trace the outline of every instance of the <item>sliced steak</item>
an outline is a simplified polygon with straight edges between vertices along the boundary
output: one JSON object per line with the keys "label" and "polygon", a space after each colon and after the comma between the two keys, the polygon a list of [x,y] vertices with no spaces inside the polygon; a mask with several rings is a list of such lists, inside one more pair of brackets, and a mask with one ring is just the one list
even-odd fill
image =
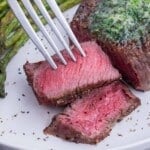
{"label": "sliced steak", "polygon": [[31,64],[27,62],[24,66],[24,69],[26,73],[29,83],[32,87],[38,99],[41,104],[60,105],[65,105],[71,102],[76,99],[76,97],[83,95],[81,94],[86,94],[86,91],[103,85],[104,84],[109,83],[120,78],[120,75],[118,71],[112,66],[110,61],[108,57],[95,42],[88,42],[81,44],[82,47],[85,51],[87,55],[84,59],[74,47],[73,52],[74,52],[76,59],[77,57],[77,62],[73,62],[70,57],[70,56],[67,55],[66,51],[63,51],[63,54],[68,63],[65,67],[56,56],[53,57],[55,61],[58,65],[58,69],[56,70],[51,69],[50,65],[46,62],[45,61]]}
{"label": "sliced steak", "polygon": [[[150,90],[150,26],[147,26],[147,35],[141,35],[140,41],[141,45],[139,48],[138,43],[133,40],[126,43],[121,43],[113,42],[109,40],[104,40],[104,38],[99,38],[95,37],[95,39],[101,46],[104,51],[109,55],[111,59],[113,64],[117,67],[125,80],[126,81],[132,85],[135,89],[142,90]],[[71,24],[72,29],[79,40],[81,42],[83,42],[87,40],[94,39],[94,37],[91,33],[89,29],[89,24],[91,23],[89,17],[99,3],[101,3],[100,0],[83,0],[75,15]],[[137,30],[138,31],[131,31],[131,33],[137,32],[139,35],[141,32]],[[99,33],[98,35],[99,37],[103,37],[103,33]],[[116,9],[115,5],[112,9]],[[134,10],[131,9],[131,12],[134,12]],[[145,14],[147,13],[148,14],[150,12],[145,12]],[[113,1],[114,3],[118,1]],[[110,3],[111,0],[109,0]],[[135,3],[137,2],[132,2]],[[131,22],[130,18],[129,19]]]}
{"label": "sliced steak", "polygon": [[104,87],[95,89],[84,97],[78,99],[69,106],[61,113],[54,117],[51,124],[44,130],[45,134],[55,135],[64,139],[75,142],[80,143],[84,143],[95,144],[102,140],[109,135],[113,125],[118,121],[119,121],[129,114],[140,105],[140,102],[138,98],[134,96],[124,84],[120,82],[117,81]]}

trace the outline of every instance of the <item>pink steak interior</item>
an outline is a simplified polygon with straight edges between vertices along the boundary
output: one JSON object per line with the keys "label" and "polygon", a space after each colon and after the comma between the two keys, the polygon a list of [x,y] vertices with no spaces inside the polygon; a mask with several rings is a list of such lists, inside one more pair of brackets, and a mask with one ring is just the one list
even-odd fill
{"label": "pink steak interior", "polygon": [[98,135],[102,131],[108,126],[109,122],[114,121],[114,118],[118,119],[121,115],[121,111],[125,110],[129,107],[130,103],[126,100],[126,96],[122,90],[123,89],[118,89],[115,91],[112,86],[107,86],[102,92],[98,89],[93,92],[88,96],[82,99],[75,102],[70,106],[72,107],[67,108],[63,114],[64,115],[59,115],[57,119],[61,120],[61,123],[70,126],[76,130],[89,137],[92,137]]}
{"label": "pink steak interior", "polygon": [[57,71],[52,70],[49,65],[48,63],[44,62],[40,64],[38,68],[34,71],[33,86],[37,94],[39,95],[39,93],[45,95],[50,98],[63,96],[64,93],[68,93],[71,92],[77,88],[80,88],[85,87],[88,85],[95,84],[99,82],[109,81],[114,80],[120,77],[120,75],[118,71],[112,66],[110,61],[108,57],[95,42],[88,42],[81,44],[87,55],[84,59],[78,51],[74,49],[75,56],[77,60],[77,62],[76,63],[71,60],[70,56],[67,55],[65,51],[63,52],[66,60],[68,64],[66,66],[61,63],[59,59],[54,60],[58,63],[58,67]]}

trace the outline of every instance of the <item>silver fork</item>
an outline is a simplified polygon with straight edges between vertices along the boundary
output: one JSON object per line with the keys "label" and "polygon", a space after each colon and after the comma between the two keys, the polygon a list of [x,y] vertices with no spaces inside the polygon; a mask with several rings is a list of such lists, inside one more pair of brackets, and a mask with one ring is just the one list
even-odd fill
{"label": "silver fork", "polygon": [[[46,49],[43,44],[40,40],[30,23],[20,5],[17,0],[7,0],[9,4],[15,15],[18,19],[24,29],[33,42],[37,47],[40,51],[44,57],[46,59],[53,69],[57,69],[57,65],[56,64]],[[21,0],[21,1],[33,20],[40,30],[44,36],[47,40],[50,45],[59,57],[64,65],[67,65],[67,63],[65,59],[62,55],[60,51],[58,49],[55,43],[51,37],[48,33],[36,12],[34,9],[30,0]],[[62,26],[67,33],[74,44],[78,49],[82,55],[83,56],[85,57],[86,55],[84,51],[81,47],[78,41],[72,31],[69,25],[64,17],[55,0],[46,0],[48,4],[52,10]],[[51,17],[47,11],[41,0],[34,0],[35,5],[36,4],[40,11],[43,16],[54,32],[67,51],[70,56],[73,60],[74,61],[76,61],[76,59],[74,55],[66,42],[54,23]]]}

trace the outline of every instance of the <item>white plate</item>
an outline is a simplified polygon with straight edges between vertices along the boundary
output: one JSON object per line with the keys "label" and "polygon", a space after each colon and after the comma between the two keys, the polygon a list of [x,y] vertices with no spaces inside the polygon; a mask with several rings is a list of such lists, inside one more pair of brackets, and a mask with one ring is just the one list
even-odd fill
{"label": "white plate", "polygon": [[[142,105],[137,109],[129,116],[115,126],[112,131],[109,137],[108,137],[103,141],[95,146],[88,145],[84,144],[77,144],[65,141],[56,137],[50,136],[48,137],[43,134],[43,129],[50,124],[51,118],[61,110],[53,108],[42,106],[39,105],[31,89],[28,85],[23,69],[23,64],[27,61],[33,62],[38,61],[43,59],[43,58],[35,47],[30,40],[20,50],[18,54],[12,59],[11,63],[7,66],[7,71],[6,90],[8,94],[5,99],[0,100],[0,143],[9,146],[21,149],[36,150],[84,150],[97,150],[114,149],[116,150],[128,148],[132,149],[138,146],[142,146],[146,144],[150,143],[150,92],[145,92],[145,93],[134,91],[133,92],[141,99]],[[77,7],[76,7],[66,12],[65,14],[70,21]],[[58,43],[59,48],[62,49],[61,45]],[[48,28],[49,32],[51,33],[50,29]],[[60,29],[63,33],[61,26]],[[41,34],[38,35],[42,38]]]}

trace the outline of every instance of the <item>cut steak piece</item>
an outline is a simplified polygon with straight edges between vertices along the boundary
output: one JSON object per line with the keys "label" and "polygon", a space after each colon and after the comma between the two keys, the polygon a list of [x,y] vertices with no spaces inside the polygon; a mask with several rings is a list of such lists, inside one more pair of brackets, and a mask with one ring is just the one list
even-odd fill
{"label": "cut steak piece", "polygon": [[56,55],[53,57],[55,61],[58,65],[58,69],[56,70],[51,69],[50,65],[46,62],[45,61],[31,64],[27,62],[24,66],[24,69],[26,73],[29,84],[31,85],[38,99],[40,104],[61,105],[65,105],[72,102],[72,101],[76,99],[76,97],[83,95],[81,94],[86,94],[86,91],[104,85],[105,83],[109,83],[115,80],[117,80],[121,77],[118,71],[112,66],[110,61],[108,57],[95,42],[86,42],[81,44],[82,47],[85,51],[87,55],[84,59],[74,47],[73,51],[77,60],[77,62],[73,62],[70,57],[71,56],[68,56],[66,51],[63,51],[63,54],[68,63],[67,66],[62,65]]}
{"label": "cut steak piece", "polygon": [[[87,40],[95,39],[101,46],[104,51],[109,55],[115,67],[118,68],[124,79],[129,83],[136,89],[145,91],[146,90],[150,90],[150,32],[150,28],[148,20],[149,15],[150,11],[148,10],[144,11],[145,7],[142,7],[141,4],[144,4],[144,0],[140,1],[137,2],[133,1],[133,8],[132,8],[132,4],[128,6],[130,6],[131,7],[129,11],[134,12],[140,11],[138,13],[139,17],[143,16],[143,22],[141,21],[142,26],[137,29],[137,31],[134,27],[131,31],[129,29],[130,35],[137,35],[137,37],[140,37],[138,41],[129,39],[127,42],[123,43],[113,42],[104,38],[104,33],[106,37],[106,33],[110,34],[114,32],[118,32],[117,30],[113,28],[114,26],[112,21],[109,22],[112,26],[112,30],[109,28],[105,30],[106,26],[104,26],[104,32],[103,31],[99,31],[98,35],[94,39],[94,35],[90,32],[89,25],[91,24],[91,20],[89,18],[90,14],[94,12],[97,7],[101,2],[100,1],[104,2],[105,5],[105,1],[101,0],[83,0],[75,15],[71,24],[72,29],[75,34],[80,42],[84,42]],[[123,14],[117,13],[119,14],[114,14],[114,16],[110,14],[110,18],[114,20],[121,18],[118,22],[114,23],[117,26],[120,21],[125,18],[128,24],[129,22],[132,26],[134,23],[136,27],[139,24],[131,20],[137,20],[135,19],[134,19],[130,16],[126,19],[127,18],[120,16]],[[107,2],[109,3],[106,7],[113,5],[111,9],[106,9],[106,11],[108,10],[112,11],[117,12],[117,2],[119,5],[119,1],[108,0]],[[124,25],[118,26],[118,29],[122,29],[125,24],[123,21]],[[141,15],[140,16],[141,11],[143,14],[147,14],[147,16]],[[136,7],[141,7],[141,10],[139,9],[136,10]],[[105,24],[106,22],[107,24],[109,20],[104,20]],[[135,13],[129,13],[127,15],[132,15]],[[143,32],[147,32],[147,35],[143,34]],[[120,11],[124,8],[119,7]],[[100,19],[100,13],[99,13],[97,18],[99,17]],[[128,3],[131,3],[132,1],[128,1]],[[103,9],[101,12],[105,11],[103,7]],[[147,29],[143,29],[144,26]],[[121,3],[125,2],[126,1],[122,1]],[[106,17],[107,15],[109,13],[106,13]],[[123,11],[121,12],[125,12],[127,11]],[[98,22],[97,24],[96,28],[98,25]],[[124,28],[128,29],[128,27]],[[125,30],[121,30],[120,32]],[[102,27],[100,24],[99,26]],[[104,17],[103,15],[102,18]],[[140,42],[140,47],[139,45]]]}
{"label": "cut steak piece", "polygon": [[87,94],[87,95],[83,97],[78,99],[69,106],[61,113],[57,115],[53,118],[52,122],[44,131],[45,134],[55,135],[64,139],[79,143],[84,143],[95,144],[102,140],[109,135],[110,132],[113,125],[118,121],[119,121],[129,114],[140,105],[140,100],[132,94],[126,86],[122,83],[118,81],[113,82],[113,83],[103,87],[95,89]]}

